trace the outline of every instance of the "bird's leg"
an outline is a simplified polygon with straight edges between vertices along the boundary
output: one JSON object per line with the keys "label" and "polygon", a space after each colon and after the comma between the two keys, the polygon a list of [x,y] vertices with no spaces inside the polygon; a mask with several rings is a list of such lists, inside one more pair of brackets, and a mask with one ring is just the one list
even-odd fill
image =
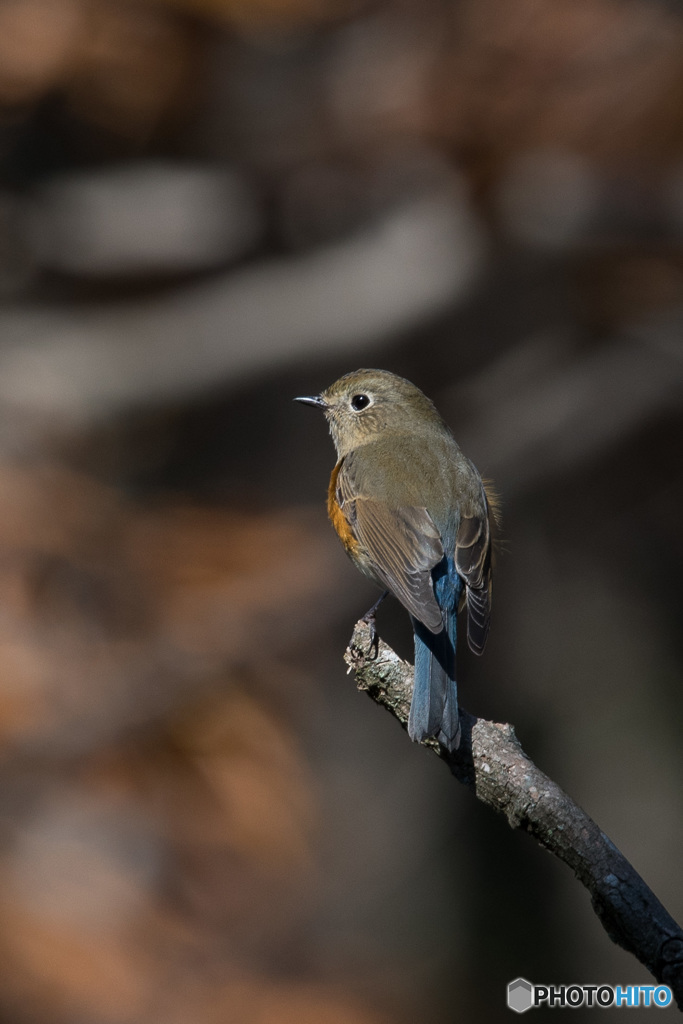
{"label": "bird's leg", "polygon": [[378,644],[379,640],[376,625],[376,613],[379,606],[388,595],[389,591],[385,590],[378,599],[366,613],[362,616],[360,621],[364,622],[369,626],[370,634],[370,651],[375,647],[375,653],[374,657],[376,658],[378,653]]}

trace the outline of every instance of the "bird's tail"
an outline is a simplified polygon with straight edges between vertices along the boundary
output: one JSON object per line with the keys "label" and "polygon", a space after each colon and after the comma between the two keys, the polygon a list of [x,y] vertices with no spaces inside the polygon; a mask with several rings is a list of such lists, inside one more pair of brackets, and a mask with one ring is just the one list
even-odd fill
{"label": "bird's tail", "polygon": [[414,687],[409,717],[408,732],[412,740],[419,742],[429,737],[435,737],[452,752],[458,748],[460,740],[460,726],[458,709],[455,658],[457,632],[457,606],[450,611],[444,612],[445,625],[440,633],[435,634],[413,617],[415,649],[414,676]]}

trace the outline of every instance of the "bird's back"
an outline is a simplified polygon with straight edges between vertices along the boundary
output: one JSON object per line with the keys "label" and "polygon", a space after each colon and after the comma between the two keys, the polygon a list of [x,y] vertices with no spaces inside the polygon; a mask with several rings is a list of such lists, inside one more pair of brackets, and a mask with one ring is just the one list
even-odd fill
{"label": "bird's back", "polygon": [[346,456],[352,464],[358,494],[387,504],[389,508],[416,507],[426,508],[444,540],[454,540],[460,515],[485,514],[481,480],[475,468],[462,453],[450,432],[444,427],[441,431],[430,430],[400,434],[385,433]]}

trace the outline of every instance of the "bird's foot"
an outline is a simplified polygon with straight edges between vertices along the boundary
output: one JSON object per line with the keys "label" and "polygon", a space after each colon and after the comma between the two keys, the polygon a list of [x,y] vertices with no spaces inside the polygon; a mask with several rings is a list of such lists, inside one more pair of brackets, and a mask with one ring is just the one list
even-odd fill
{"label": "bird's foot", "polygon": [[390,591],[386,590],[366,613],[361,617],[360,621],[368,625],[370,632],[370,645],[367,653],[370,654],[374,647],[374,653],[373,658],[377,657],[378,653],[379,639],[376,626],[376,612],[382,602],[388,595]]}

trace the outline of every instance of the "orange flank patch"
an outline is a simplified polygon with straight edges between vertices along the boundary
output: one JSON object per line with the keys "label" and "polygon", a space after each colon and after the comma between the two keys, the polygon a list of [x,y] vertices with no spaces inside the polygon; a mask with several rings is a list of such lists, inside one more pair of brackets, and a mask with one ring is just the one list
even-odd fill
{"label": "orange flank patch", "polygon": [[329,517],[336,532],[347,551],[352,555],[357,549],[358,543],[346,518],[337,500],[336,491],[337,478],[341,465],[340,461],[333,469],[328,490],[328,500],[327,504]]}

